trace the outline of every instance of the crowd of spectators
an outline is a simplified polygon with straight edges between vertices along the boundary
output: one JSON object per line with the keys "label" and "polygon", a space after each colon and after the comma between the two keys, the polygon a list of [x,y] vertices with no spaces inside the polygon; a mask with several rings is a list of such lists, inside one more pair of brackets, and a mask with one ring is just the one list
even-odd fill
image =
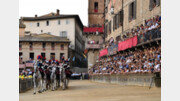
{"label": "crowd of spectators", "polygon": [[89,70],[89,74],[112,74],[129,73],[147,73],[160,72],[161,70],[161,45],[151,47],[150,48],[138,49],[134,51],[121,53],[114,56],[105,57],[100,59],[100,61],[91,68]]}
{"label": "crowd of spectators", "polygon": [[[134,28],[127,32],[121,37],[119,37],[119,40],[118,38],[117,43],[124,41],[137,35],[138,37],[138,43],[145,42],[149,40],[155,39],[156,38],[160,38],[161,36],[161,16],[158,15],[150,19],[146,20],[145,20],[144,24],[142,24],[138,26],[135,27],[137,28]],[[106,47],[110,46],[112,43],[116,43],[113,41],[113,42],[111,41],[104,46]]]}

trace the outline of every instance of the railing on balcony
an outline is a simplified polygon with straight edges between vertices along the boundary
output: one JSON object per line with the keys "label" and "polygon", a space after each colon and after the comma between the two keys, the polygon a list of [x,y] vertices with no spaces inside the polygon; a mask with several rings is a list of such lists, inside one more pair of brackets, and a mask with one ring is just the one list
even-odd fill
{"label": "railing on balcony", "polygon": [[86,49],[100,49],[101,47],[101,45],[99,44],[87,44],[86,47]]}
{"label": "railing on balcony", "polygon": [[30,47],[30,51],[34,50],[32,49],[34,48]]}
{"label": "railing on balcony", "polygon": [[51,47],[51,50],[55,50],[55,48],[53,47]]}
{"label": "railing on balcony", "polygon": [[43,48],[41,49],[44,51],[47,49]]}

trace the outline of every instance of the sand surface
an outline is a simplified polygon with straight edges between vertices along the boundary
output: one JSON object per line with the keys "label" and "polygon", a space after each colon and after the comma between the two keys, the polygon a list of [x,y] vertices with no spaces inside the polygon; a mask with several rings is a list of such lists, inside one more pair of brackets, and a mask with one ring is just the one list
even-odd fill
{"label": "sand surface", "polygon": [[148,87],[130,86],[124,86],[111,84],[97,83],[86,80],[71,80],[69,84],[69,89],[62,91],[64,90],[59,89],[55,91],[51,91],[49,90],[45,92],[41,93],[37,93],[36,95],[33,95],[33,90],[30,90],[24,93],[20,93],[19,96],[19,101],[161,101],[161,88],[151,88],[150,91]]}

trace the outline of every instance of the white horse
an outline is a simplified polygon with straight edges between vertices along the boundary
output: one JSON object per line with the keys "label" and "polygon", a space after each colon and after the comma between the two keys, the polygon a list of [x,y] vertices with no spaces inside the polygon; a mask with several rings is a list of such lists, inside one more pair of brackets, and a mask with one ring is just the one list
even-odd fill
{"label": "white horse", "polygon": [[38,92],[41,93],[42,93],[43,89],[42,86],[43,82],[42,81],[42,77],[40,71],[38,69],[36,61],[34,64],[34,72],[33,76],[34,90],[34,94],[36,94],[36,88],[38,88]]}
{"label": "white horse", "polygon": [[[45,72],[44,73],[44,77],[42,79],[42,90],[44,91],[48,90],[46,89],[47,81],[47,77]],[[45,67],[44,69],[45,66],[43,66],[44,72],[45,70]]]}
{"label": "white horse", "polygon": [[56,73],[55,75],[56,67],[54,65],[52,68],[51,74],[51,78],[52,90],[53,92],[56,88]]}
{"label": "white horse", "polygon": [[62,83],[62,88],[64,91],[67,87],[67,80],[66,76],[65,69],[66,68],[62,67],[60,69],[60,79]]}

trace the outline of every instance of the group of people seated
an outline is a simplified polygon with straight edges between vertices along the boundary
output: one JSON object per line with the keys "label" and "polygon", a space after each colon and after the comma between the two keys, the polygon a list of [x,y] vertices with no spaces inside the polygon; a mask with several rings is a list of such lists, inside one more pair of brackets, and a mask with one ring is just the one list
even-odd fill
{"label": "group of people seated", "polygon": [[[117,41],[118,43],[126,40],[135,36],[138,36],[138,43],[145,42],[149,40],[155,39],[156,38],[160,38],[161,36],[161,16],[158,15],[154,17],[147,20],[145,20],[144,24],[142,24],[138,26],[136,26],[136,28],[131,29],[128,33],[127,31],[124,35],[123,34],[121,38],[120,36],[118,40]],[[105,47],[107,47],[113,43],[107,43]]]}
{"label": "group of people seated", "polygon": [[128,52],[124,52],[116,55],[114,56],[110,56],[101,58],[100,61],[91,68],[89,69],[89,73],[90,75],[97,74],[113,74],[130,73],[149,73],[160,72],[161,70],[161,45],[157,45],[152,47],[141,49],[137,49],[133,51]]}

